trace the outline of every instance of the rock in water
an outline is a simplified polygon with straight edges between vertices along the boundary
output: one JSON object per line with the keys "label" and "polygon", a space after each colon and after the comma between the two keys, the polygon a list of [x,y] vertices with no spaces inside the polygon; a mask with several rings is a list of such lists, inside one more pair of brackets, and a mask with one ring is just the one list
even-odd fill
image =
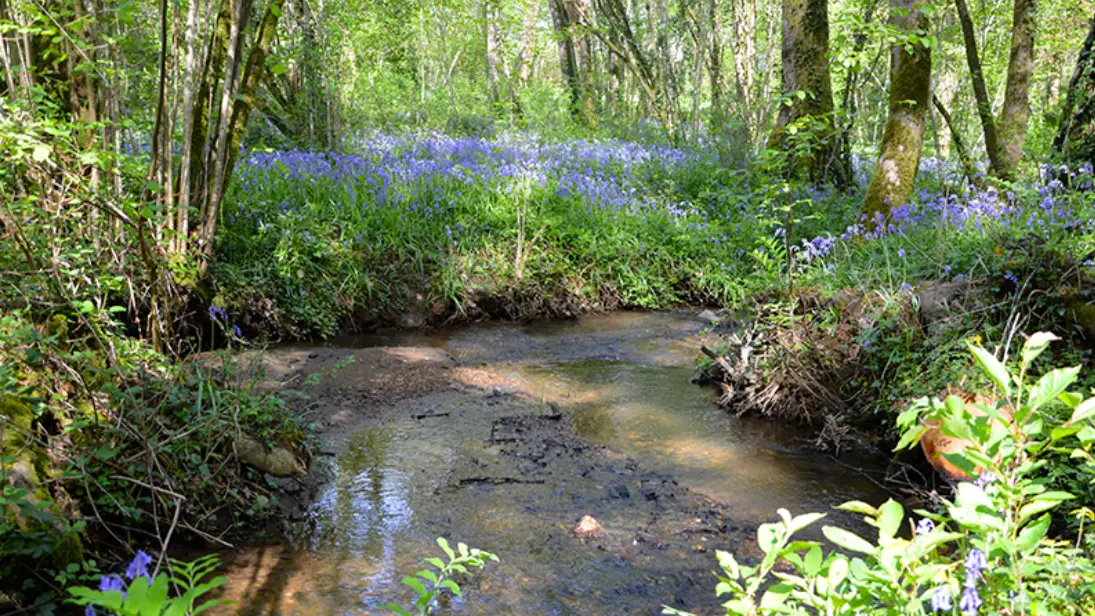
{"label": "rock in water", "polygon": [[572,531],[575,536],[580,537],[600,537],[603,533],[603,529],[601,525],[596,519],[589,515],[584,515],[577,526]]}
{"label": "rock in water", "polygon": [[703,322],[712,326],[717,326],[720,322],[720,317],[710,310],[705,310],[697,315],[697,319]]}

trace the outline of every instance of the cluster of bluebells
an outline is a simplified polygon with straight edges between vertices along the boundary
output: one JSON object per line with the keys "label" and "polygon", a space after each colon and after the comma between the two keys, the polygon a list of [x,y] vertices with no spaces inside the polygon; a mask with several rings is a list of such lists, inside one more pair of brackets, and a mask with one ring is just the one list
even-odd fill
{"label": "cluster of bluebells", "polygon": [[[958,603],[958,609],[966,616],[976,616],[984,603],[978,592],[978,588],[983,572],[988,566],[986,556],[981,550],[974,548],[968,554],[963,563],[966,571],[966,575],[961,596]],[[953,598],[950,590],[946,587],[938,587],[931,596],[931,607],[934,612],[949,612],[953,610]]]}
{"label": "cluster of bluebells", "polygon": [[[140,577],[150,578],[148,567],[152,562],[152,558],[142,550],[139,550],[127,567],[124,573],[125,579],[116,574],[108,574],[101,576],[99,590],[103,592],[116,591],[121,591],[124,598],[128,584],[126,580],[130,582]],[[85,609],[85,616],[95,616],[96,612],[92,606],[88,605]]]}
{"label": "cluster of bluebells", "polygon": [[[839,238],[844,241],[861,240],[872,241],[891,236],[903,236],[924,228],[948,228],[956,230],[983,233],[990,227],[1016,230],[1044,238],[1055,236],[1064,231],[1095,233],[1095,219],[1086,208],[1079,207],[1078,202],[1090,199],[1090,193],[1095,191],[1095,170],[1090,162],[1073,171],[1063,166],[1044,167],[1040,179],[1026,187],[1027,198],[1010,191],[1001,195],[993,186],[982,190],[972,189],[962,194],[922,191],[909,203],[893,209],[888,219],[878,212],[871,219],[864,215],[847,225]],[[927,158],[922,164],[941,178],[949,177],[953,171]],[[804,247],[809,244],[828,245],[828,234],[803,242]]]}
{"label": "cluster of bluebells", "polygon": [[[225,309],[210,305],[208,308],[209,319],[214,322],[221,322],[227,324],[229,319],[227,311]],[[229,331],[238,339],[242,339],[242,333],[238,325],[233,324],[229,327]]]}
{"label": "cluster of bluebells", "polygon": [[[524,187],[545,190],[562,199],[582,199],[589,207],[637,212],[665,206],[662,193],[667,175],[683,165],[718,164],[712,155],[659,145],[612,140],[547,143],[528,133],[505,134],[496,138],[452,137],[434,133],[424,135],[372,133],[356,138],[350,155],[291,151],[246,154],[234,181],[236,188],[254,204],[273,204],[268,213],[247,208],[237,214],[256,224],[265,224],[271,214],[291,217],[307,204],[317,185],[333,193],[339,208],[393,208],[406,215],[436,214],[449,205],[451,193],[470,186],[508,192]],[[669,203],[668,208],[680,208],[680,203]]]}
{"label": "cluster of bluebells", "polygon": [[[964,560],[965,576],[962,593],[959,599],[958,608],[965,616],[975,616],[984,603],[978,592],[978,587],[984,572],[988,566],[987,558],[984,552],[974,547],[969,551]],[[934,612],[949,612],[953,610],[953,598],[950,590],[946,587],[938,587],[931,596],[931,607]],[[974,483],[978,488],[983,489],[999,480],[994,474],[986,471],[980,474]],[[934,528],[934,524],[928,519],[922,519],[916,527],[916,535],[929,534]]]}

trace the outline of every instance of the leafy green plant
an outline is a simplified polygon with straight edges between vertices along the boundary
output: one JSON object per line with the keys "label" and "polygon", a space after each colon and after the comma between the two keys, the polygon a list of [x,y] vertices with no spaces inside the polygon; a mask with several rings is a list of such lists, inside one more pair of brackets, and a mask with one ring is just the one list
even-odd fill
{"label": "leafy green plant", "polygon": [[[731,615],[790,614],[842,614],[919,615],[931,612],[951,614],[1089,614],[1095,607],[1095,566],[1080,534],[1074,545],[1049,538],[1051,512],[1073,495],[1047,488],[1045,456],[1062,448],[1091,464],[1091,447],[1095,440],[1095,399],[1068,390],[1076,383],[1079,367],[1051,370],[1028,387],[1028,369],[1057,336],[1037,332],[1026,341],[1015,373],[986,349],[970,344],[971,355],[999,394],[996,404],[977,403],[975,413],[959,398],[951,396],[944,401],[921,399],[901,415],[899,422],[904,434],[898,448],[913,447],[928,429],[923,420],[937,420],[944,435],[966,442],[965,450],[945,454],[947,459],[977,480],[960,483],[938,511],[916,510],[919,520],[907,519],[903,505],[891,500],[878,507],[857,501],[846,503],[838,509],[858,513],[879,532],[874,542],[837,526],[823,526],[824,536],[839,549],[827,552],[816,542],[792,540],[795,533],[825,517],[818,513],[795,516],[781,509],[779,522],[764,524],[758,529],[758,544],[765,557],[753,567],[740,564],[730,552],[717,553],[722,574],[715,592],[731,597],[724,605]],[[1045,409],[1056,403],[1072,409],[1068,420],[1057,421]],[[667,608],[665,614],[684,614]]]}
{"label": "leafy green plant", "polygon": [[496,555],[469,547],[462,542],[457,544],[457,551],[453,550],[445,538],[438,538],[437,542],[448,559],[447,563],[439,557],[429,557],[424,559],[428,567],[402,579],[402,583],[414,590],[418,598],[409,610],[397,605],[391,604],[380,607],[403,616],[424,616],[436,612],[437,602],[446,589],[459,597],[463,597],[461,588],[452,578],[457,574],[469,575],[469,568],[483,568],[489,560],[499,561]]}
{"label": "leafy green plant", "polygon": [[[231,603],[223,600],[209,599],[198,604],[202,597],[225,582],[225,577],[216,577],[208,581],[203,581],[214,571],[218,564],[217,555],[208,555],[189,563],[170,560],[172,573],[149,574],[148,567],[152,562],[151,557],[139,550],[124,574],[126,581],[117,574],[103,575],[98,590],[80,586],[69,588],[68,592],[74,597],[69,602],[85,607],[85,613],[89,615],[97,614],[95,608],[102,608],[117,616],[194,616],[216,606]],[[176,596],[169,596],[173,586]]]}

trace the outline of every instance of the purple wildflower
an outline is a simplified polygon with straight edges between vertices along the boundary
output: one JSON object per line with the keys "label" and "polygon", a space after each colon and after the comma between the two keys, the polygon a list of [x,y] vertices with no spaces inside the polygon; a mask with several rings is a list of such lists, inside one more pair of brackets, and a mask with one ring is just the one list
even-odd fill
{"label": "purple wildflower", "polygon": [[114,590],[120,591],[124,589],[125,585],[122,579],[117,574],[111,574],[107,575],[103,575],[100,580],[99,590],[103,592],[116,591]]}
{"label": "purple wildflower", "polygon": [[974,484],[979,488],[983,490],[989,485],[999,480],[992,472],[985,471],[975,480]]}
{"label": "purple wildflower", "polygon": [[970,552],[965,559],[964,564],[967,569],[974,572],[979,573],[987,568],[987,560],[985,554],[980,550],[974,547]]}
{"label": "purple wildflower", "polygon": [[977,614],[983,602],[975,588],[966,587],[963,592],[962,596],[959,603],[959,609],[967,616],[973,616]]}
{"label": "purple wildflower", "polygon": [[931,599],[932,612],[937,612],[952,611],[952,598],[949,590],[945,587],[938,587],[933,593]]}
{"label": "purple wildflower", "polygon": [[142,550],[139,550],[125,572],[126,577],[131,580],[137,577],[149,577],[147,566],[152,562],[152,558]]}
{"label": "purple wildflower", "polygon": [[922,518],[917,524],[914,532],[918,535],[922,535],[930,533],[934,530],[934,524],[932,520],[927,518]]}

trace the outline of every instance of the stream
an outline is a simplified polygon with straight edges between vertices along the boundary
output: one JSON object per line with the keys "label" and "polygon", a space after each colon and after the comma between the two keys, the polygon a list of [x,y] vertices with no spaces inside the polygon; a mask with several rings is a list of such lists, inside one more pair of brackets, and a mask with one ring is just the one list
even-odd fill
{"label": "stream", "polygon": [[[379,408],[348,428],[326,435],[326,445],[334,451],[330,482],[322,489],[293,545],[255,545],[225,553],[226,596],[237,603],[219,613],[283,615],[383,614],[379,606],[392,602],[412,603],[414,594],[399,581],[420,568],[422,557],[441,555],[434,539],[441,536],[498,554],[500,560],[462,583],[466,596],[444,600],[441,613],[537,615],[658,614],[663,604],[704,614],[720,614],[714,591],[715,549],[730,549],[747,559],[757,556],[755,528],[784,506],[794,513],[830,511],[828,520],[854,526],[862,522],[830,508],[849,499],[879,503],[888,496],[853,466],[878,471],[878,461],[842,463],[818,454],[800,429],[763,420],[735,418],[713,404],[713,392],[690,383],[705,325],[692,314],[620,312],[568,321],[524,325],[487,323],[429,332],[343,337],[321,347],[292,347],[297,352],[351,353],[361,349],[440,355],[438,371],[454,370],[446,361],[496,375],[496,382],[435,389]],[[580,538],[570,532],[584,514],[594,516],[604,528],[601,537]],[[350,377],[337,390],[350,400],[361,380]],[[820,525],[805,536],[820,538]]]}

